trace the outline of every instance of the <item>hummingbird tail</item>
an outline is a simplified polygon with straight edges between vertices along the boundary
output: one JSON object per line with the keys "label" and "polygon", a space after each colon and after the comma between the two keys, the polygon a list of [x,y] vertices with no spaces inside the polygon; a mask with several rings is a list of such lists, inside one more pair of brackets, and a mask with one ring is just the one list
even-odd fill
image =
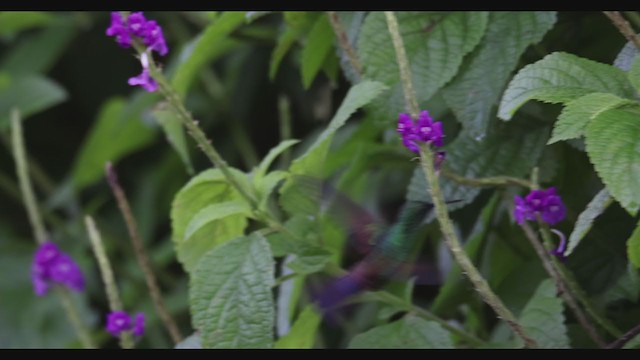
{"label": "hummingbird tail", "polygon": [[352,271],[352,272],[332,282],[317,296],[316,301],[319,308],[324,312],[330,311],[347,298],[365,289],[369,286],[369,281],[366,275],[358,271]]}

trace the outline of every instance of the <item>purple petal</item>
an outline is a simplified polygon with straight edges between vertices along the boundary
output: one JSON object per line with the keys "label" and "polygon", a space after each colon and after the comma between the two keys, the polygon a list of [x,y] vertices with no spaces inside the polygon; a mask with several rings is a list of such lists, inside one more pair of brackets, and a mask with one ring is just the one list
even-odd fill
{"label": "purple petal", "polygon": [[71,289],[79,292],[84,290],[85,284],[83,275],[77,263],[69,256],[65,254],[61,254],[55,262],[50,266],[50,277],[52,281],[65,285]]}
{"label": "purple petal", "polygon": [[128,22],[128,30],[130,34],[140,37],[142,37],[145,32],[145,28],[147,21],[142,12],[135,12],[130,14],[127,20]]}
{"label": "purple petal", "polygon": [[131,330],[131,319],[129,315],[124,311],[114,311],[109,313],[107,317],[107,321],[106,330],[111,333],[114,337],[118,337],[121,332]]}
{"label": "purple petal", "polygon": [[542,217],[543,220],[551,225],[553,225],[563,220],[566,214],[566,208],[559,196],[555,195],[546,198],[543,204]]}
{"label": "purple petal", "polygon": [[399,115],[397,128],[397,132],[401,134],[402,135],[409,133],[413,133],[414,131],[414,125],[410,115],[409,115],[405,113],[400,113]]}
{"label": "purple petal", "polygon": [[555,229],[551,229],[552,232],[559,236],[560,240],[560,242],[557,248],[553,250],[550,251],[550,255],[551,254],[557,257],[562,261],[566,261],[566,257],[564,253],[565,253],[567,245],[566,236],[561,232]]}
{"label": "purple petal", "polygon": [[133,331],[135,336],[142,336],[144,332],[145,322],[145,317],[143,313],[137,313],[135,317],[135,323]]}
{"label": "purple petal", "polygon": [[516,220],[519,225],[522,225],[525,219],[526,219],[526,215],[529,211],[528,207],[525,200],[521,197],[515,194],[514,199],[514,216]]}
{"label": "purple petal", "polygon": [[133,86],[137,85],[142,86],[145,90],[149,92],[153,92],[158,89],[158,85],[156,81],[152,78],[150,76],[148,69],[143,69],[142,73],[137,76],[129,78],[128,84]]}

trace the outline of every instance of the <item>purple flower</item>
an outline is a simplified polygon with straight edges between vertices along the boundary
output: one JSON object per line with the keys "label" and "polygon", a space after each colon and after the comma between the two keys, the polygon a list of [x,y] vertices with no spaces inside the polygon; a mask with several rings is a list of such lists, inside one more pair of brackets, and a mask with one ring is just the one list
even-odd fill
{"label": "purple flower", "polygon": [[106,36],[115,36],[117,44],[123,48],[127,48],[131,46],[131,36],[129,31],[125,23],[125,20],[119,12],[111,12],[111,25],[106,31]]}
{"label": "purple flower", "polygon": [[111,333],[114,337],[118,337],[123,331],[127,331],[131,329],[131,319],[129,315],[124,311],[114,311],[109,313],[107,319],[107,323],[106,327],[107,331]]}
{"label": "purple flower", "polygon": [[141,336],[144,332],[144,314],[140,313],[136,314],[135,319],[132,325],[132,319],[127,312],[123,311],[114,311],[109,313],[107,317],[107,321],[106,330],[111,333],[114,337],[118,337],[122,332],[127,331],[133,331],[134,336]]}
{"label": "purple flower", "polygon": [[404,146],[414,153],[419,153],[419,142],[429,143],[436,147],[441,147],[443,144],[443,139],[442,122],[433,122],[427,111],[422,111],[419,116],[419,119],[414,123],[410,116],[405,113],[399,113],[397,131],[401,136]]}
{"label": "purple flower", "polygon": [[143,42],[152,50],[157,52],[163,56],[167,54],[168,50],[161,26],[157,25],[156,21],[151,20],[146,23],[143,31],[141,37],[143,38]]}
{"label": "purple flower", "polygon": [[157,82],[150,76],[148,68],[144,68],[141,74],[137,76],[128,79],[128,84],[133,86],[138,85],[142,86],[146,90],[149,92],[153,92],[157,90],[158,86]]}
{"label": "purple flower", "polygon": [[128,27],[127,29],[130,34],[139,37],[143,37],[144,32],[146,27],[147,21],[142,12],[134,12],[129,15],[127,19],[128,23]]}
{"label": "purple flower", "polygon": [[31,271],[32,283],[34,288],[34,292],[39,296],[45,295],[52,284],[62,284],[75,291],[83,291],[85,285],[82,273],[79,267],[73,259],[67,254],[61,251],[53,242],[48,241],[39,246],[34,256]]}
{"label": "purple flower", "polygon": [[550,255],[551,254],[557,257],[562,261],[566,261],[566,257],[564,254],[566,250],[567,243],[565,235],[561,232],[555,229],[551,229],[552,232],[559,236],[560,240],[560,243],[556,249],[550,251]]}
{"label": "purple flower", "polygon": [[563,220],[566,213],[566,209],[559,195],[557,195],[555,188],[553,187],[546,190],[532,190],[524,199],[519,196],[514,196],[514,216],[518,224],[522,224],[525,220],[530,221],[536,219],[536,214],[540,215],[542,220],[552,225],[557,223]]}
{"label": "purple flower", "polygon": [[135,324],[133,330],[134,335],[137,336],[142,336],[144,332],[145,320],[144,314],[142,313],[137,313],[135,317]]}

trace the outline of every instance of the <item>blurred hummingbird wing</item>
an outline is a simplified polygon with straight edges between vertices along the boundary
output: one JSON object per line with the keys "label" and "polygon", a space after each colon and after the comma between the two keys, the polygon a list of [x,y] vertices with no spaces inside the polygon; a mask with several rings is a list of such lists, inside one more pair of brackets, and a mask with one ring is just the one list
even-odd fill
{"label": "blurred hummingbird wing", "polygon": [[347,234],[350,240],[349,243],[359,252],[364,253],[368,253],[374,244],[377,237],[386,227],[384,221],[354,201],[347,195],[334,187],[328,181],[308,176],[294,175],[294,185],[306,199],[300,199],[299,210],[304,210],[309,207],[307,203],[309,198],[314,198],[320,214],[330,217],[334,221],[342,228],[347,229]]}

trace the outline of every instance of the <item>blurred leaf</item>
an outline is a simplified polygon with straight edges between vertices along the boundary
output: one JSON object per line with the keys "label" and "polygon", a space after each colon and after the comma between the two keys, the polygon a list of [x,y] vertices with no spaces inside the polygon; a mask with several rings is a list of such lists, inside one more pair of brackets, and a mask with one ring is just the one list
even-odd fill
{"label": "blurred leaf", "polygon": [[640,91],[640,61],[639,59],[635,59],[628,73],[628,76],[629,80],[634,87],[636,91]]}
{"label": "blurred leaf", "polygon": [[565,52],[555,52],[538,61],[522,68],[510,82],[502,98],[499,109],[498,117],[504,120],[510,120],[516,110],[529,100],[535,99],[540,101],[552,103],[566,103],[593,92],[610,93],[622,97],[633,98],[634,92],[626,77],[625,73],[619,69],[612,66],[583,58]]}
{"label": "blurred leaf", "polygon": [[464,68],[444,90],[444,99],[454,112],[458,121],[462,123],[466,130],[474,137],[484,137],[489,122],[492,109],[498,101],[511,74],[516,66],[521,55],[530,44],[538,43],[552,27],[556,20],[556,12],[490,12],[486,33],[478,48],[473,52]]}
{"label": "blurred leaf", "polygon": [[[623,108],[612,109],[599,113],[586,127],[586,146],[590,161],[594,164],[595,169],[611,194],[631,215],[634,217],[640,207],[640,193],[636,190],[640,188],[640,168],[638,164],[640,160],[640,150],[636,145],[640,140],[640,106],[636,105]],[[640,258],[636,264],[640,265]]]}
{"label": "blurred leaf", "polygon": [[305,275],[315,273],[321,271],[331,260],[332,253],[329,251],[317,246],[311,246],[298,243],[297,246],[295,259],[288,263],[288,267],[296,272],[296,273]]}
{"label": "blurred leaf", "polygon": [[289,148],[295,144],[299,143],[299,140],[293,139],[288,139],[281,142],[276,146],[270,150],[257,167],[254,172],[254,178],[257,181],[264,176],[267,172],[272,162],[281,154]]}
{"label": "blurred leaf", "polygon": [[74,162],[72,173],[73,183],[78,190],[95,182],[103,177],[105,164],[110,161],[115,163],[122,157],[147,145],[153,140],[156,133],[154,129],[142,123],[139,106],[144,105],[143,101],[128,103],[123,99],[116,97],[106,101],[100,110],[97,119],[86,138]]}
{"label": "blurred leaf", "polygon": [[237,238],[207,252],[198,263],[191,277],[189,292],[193,326],[200,331],[203,348],[270,348],[273,343],[273,332],[275,315],[271,288],[274,284],[274,264],[269,247],[264,237],[254,234]]}
{"label": "blurred leaf", "polygon": [[413,315],[407,315],[401,319],[392,323],[376,327],[364,333],[358,335],[354,337],[349,345],[350,350],[359,348],[364,349],[368,348],[379,349],[399,349],[403,348],[424,349],[450,349],[454,348],[449,333],[445,330],[438,323],[431,321],[427,321]]}
{"label": "blurred leaf", "polygon": [[[331,141],[336,130],[343,126],[352,114],[356,110],[377,98],[385,88],[383,84],[373,81],[363,81],[358,84],[351,87],[344,100],[326,129],[319,135],[313,144],[308,148],[306,152],[293,161],[289,171],[293,174],[306,175],[321,178],[323,173],[323,165],[328,152]],[[292,182],[288,181],[283,187],[280,192],[281,194],[280,203],[285,210],[292,212],[293,209],[299,208],[297,203],[300,198],[308,198],[307,194],[302,193],[298,187],[292,186]]]}
{"label": "blurred leaf", "polygon": [[12,34],[16,32],[27,30],[36,27],[44,26],[50,23],[56,16],[46,12],[26,11],[2,11],[0,14],[0,36],[4,36]]}
{"label": "blurred leaf", "polygon": [[309,349],[313,347],[316,334],[322,318],[315,308],[314,304],[308,304],[300,314],[287,334],[276,341],[274,348],[279,349]]}
{"label": "blurred leaf", "polygon": [[162,109],[154,108],[153,113],[154,117],[162,127],[168,142],[174,149],[186,167],[189,174],[194,174],[193,166],[190,157],[183,127],[181,122],[177,117],[174,111],[167,109]]}
{"label": "blurred leaf", "polygon": [[579,216],[569,237],[567,248],[564,256],[569,256],[591,228],[595,219],[605,211],[607,207],[611,204],[613,200],[605,187],[591,200],[584,211]]}
{"label": "blurred leaf", "polygon": [[179,343],[175,345],[174,349],[201,349],[202,347],[200,336],[196,333],[193,333],[193,334],[184,339]]}
{"label": "blurred leaf", "polygon": [[251,213],[251,210],[248,204],[243,200],[233,200],[215,203],[207,206],[198,211],[189,222],[186,228],[184,235],[185,241],[189,241],[190,237],[199,231],[204,227],[216,221],[222,220],[228,216],[237,215],[242,215],[248,218]]}
{"label": "blurred leaf", "polygon": [[[473,50],[485,33],[489,16],[487,12],[457,12],[396,12],[397,18],[411,71],[415,92],[420,105],[431,98],[437,91],[455,76],[465,55]],[[380,12],[370,12],[366,18],[358,36],[357,50],[364,69],[364,77],[379,81],[389,86],[390,91],[386,99],[373,105],[381,116],[388,119],[397,119],[397,113],[406,111],[395,53],[384,14]]]}
{"label": "blurred leaf", "polygon": [[616,280],[614,285],[608,289],[601,295],[600,300],[605,304],[609,304],[621,300],[625,300],[636,303],[640,295],[640,276],[637,270],[633,264],[629,263],[627,270]]}
{"label": "blurred leaf", "polygon": [[304,88],[308,89],[320,69],[328,56],[332,47],[334,39],[333,31],[327,17],[323,14],[315,22],[309,33],[304,47],[302,53],[302,79]]}
{"label": "blurred leaf", "polygon": [[638,335],[637,335],[628,342],[623,346],[623,349],[640,349],[640,334]]}
{"label": "blurred leaf", "polygon": [[5,86],[0,87],[0,129],[7,129],[9,125],[9,113],[13,107],[17,107],[20,111],[23,120],[30,116],[46,110],[67,100],[68,95],[65,89],[51,79],[41,76],[33,74],[21,76],[13,76],[0,72],[5,79]]}
{"label": "blurred leaf", "polygon": [[[567,329],[564,323],[565,319],[563,312],[563,304],[556,294],[556,287],[552,280],[548,279],[540,283],[535,293],[525,307],[519,317],[520,324],[524,327],[527,332],[538,344],[540,348],[555,349],[570,347],[570,342],[567,333]],[[522,341],[519,337],[516,341]]]}
{"label": "blurred leaf", "polygon": [[552,137],[548,140],[548,145],[559,141],[577,138],[583,136],[588,123],[602,112],[611,109],[621,106],[636,103],[632,100],[624,99],[612,94],[595,92],[580,97],[567,103],[554,126]]}
{"label": "blurred leaf", "polygon": [[[208,206],[231,201],[241,201],[239,193],[229,184],[221,171],[217,168],[207,170],[192,178],[175,196],[171,209],[172,235],[178,259],[187,271],[191,272],[204,254],[211,249],[243,234],[247,224],[246,215],[238,213],[210,222],[188,237],[186,235],[188,227],[196,215]],[[229,168],[235,174],[237,179],[242,179],[247,182],[246,175],[235,169]]]}
{"label": "blurred leaf", "polygon": [[290,173],[283,171],[276,170],[269,173],[258,181],[254,177],[254,184],[258,195],[259,203],[259,209],[266,210],[268,201],[272,192],[280,182],[286,179]]}
{"label": "blurred leaf", "polygon": [[60,24],[44,28],[39,32],[23,39],[4,57],[0,67],[14,75],[27,75],[37,73],[45,73],[51,68],[64,52],[67,47],[76,34],[76,29],[68,24]]}
{"label": "blurred leaf", "polygon": [[273,50],[271,56],[269,72],[269,78],[272,82],[274,80],[280,65],[284,57],[288,51],[303,33],[299,30],[294,28],[289,27],[278,37],[277,44]]}
{"label": "blurred leaf", "polygon": [[636,227],[631,236],[627,242],[627,251],[629,260],[636,268],[640,268],[640,222]]}
{"label": "blurred leaf", "polygon": [[184,96],[201,69],[210,62],[222,55],[227,51],[237,44],[237,42],[229,38],[229,34],[237,28],[245,23],[245,12],[231,11],[226,11],[204,30],[202,34],[196,40],[191,51],[187,54],[183,62],[178,65],[172,79],[172,84],[177,92],[181,95]]}
{"label": "blurred leaf", "polygon": [[[521,177],[528,173],[537,162],[548,136],[548,128],[539,126],[523,120],[511,124],[515,126],[501,126],[510,124],[502,124],[495,121],[491,132],[481,140],[477,140],[466,133],[462,133],[449,145],[445,147],[447,152],[445,161],[443,166],[458,174],[468,178],[478,178],[501,175],[517,177]],[[479,193],[481,189],[460,184],[441,175],[441,187],[445,200],[463,200],[448,206],[450,210],[460,208],[472,202]],[[417,167],[410,183],[407,194],[407,200],[432,202],[427,191],[426,179],[421,168]]]}

